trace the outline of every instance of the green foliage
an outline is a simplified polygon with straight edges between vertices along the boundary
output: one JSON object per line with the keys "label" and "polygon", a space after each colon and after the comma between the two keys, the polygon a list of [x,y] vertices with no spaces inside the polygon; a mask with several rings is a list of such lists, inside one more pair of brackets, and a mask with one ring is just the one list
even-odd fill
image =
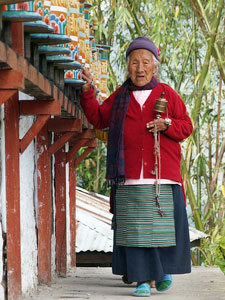
{"label": "green foliage", "polygon": [[205,266],[210,266],[217,265],[220,267],[224,274],[225,274],[225,236],[220,235],[219,233],[219,229],[217,225],[212,232],[210,238],[202,241],[200,250],[202,254],[202,259],[201,259]]}
{"label": "green foliage", "polygon": [[[106,148],[104,143],[98,141],[98,145],[96,149],[89,154],[78,166],[76,169],[77,175],[77,185],[90,191],[101,194],[109,195],[109,188],[105,179],[106,169],[105,160],[106,162]],[[85,150],[84,146],[78,151],[77,155],[80,156]]]}

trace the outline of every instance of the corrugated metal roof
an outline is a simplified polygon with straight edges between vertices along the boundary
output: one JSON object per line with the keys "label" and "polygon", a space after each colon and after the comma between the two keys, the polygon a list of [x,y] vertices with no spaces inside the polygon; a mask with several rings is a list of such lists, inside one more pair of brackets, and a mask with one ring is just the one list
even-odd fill
{"label": "corrugated metal roof", "polygon": [[[111,229],[111,225],[112,215],[109,211],[109,198],[102,195],[96,194],[85,190],[81,188],[77,187],[76,200],[77,205],[76,214],[77,225],[76,240],[76,252],[78,253],[82,251],[97,251],[112,252],[113,246],[113,232]],[[204,238],[208,237],[208,235],[192,227],[189,227],[190,239],[191,242]]]}
{"label": "corrugated metal roof", "polygon": [[76,218],[77,222],[76,227],[76,252],[78,253],[82,251],[97,251],[112,252],[113,242],[113,232],[111,229],[111,225],[112,215],[109,211],[109,198],[102,195],[97,194],[89,192],[81,188],[77,187],[76,192]]}
{"label": "corrugated metal roof", "polygon": [[202,238],[206,238],[210,236],[209,235],[204,233],[204,232],[198,230],[192,227],[189,227],[189,229],[190,241],[192,242],[196,240],[198,240]]}

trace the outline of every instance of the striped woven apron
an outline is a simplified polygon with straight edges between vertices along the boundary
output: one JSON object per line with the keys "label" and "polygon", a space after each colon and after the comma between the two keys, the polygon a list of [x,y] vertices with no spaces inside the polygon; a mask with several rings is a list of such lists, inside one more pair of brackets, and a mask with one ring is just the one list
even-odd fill
{"label": "striped woven apron", "polygon": [[159,213],[156,204],[155,196],[156,194],[154,185],[124,185],[118,187],[116,194],[116,246],[141,247],[162,247],[175,246],[176,244],[175,231],[173,197],[171,185],[160,185],[160,206],[166,216],[161,217]]}

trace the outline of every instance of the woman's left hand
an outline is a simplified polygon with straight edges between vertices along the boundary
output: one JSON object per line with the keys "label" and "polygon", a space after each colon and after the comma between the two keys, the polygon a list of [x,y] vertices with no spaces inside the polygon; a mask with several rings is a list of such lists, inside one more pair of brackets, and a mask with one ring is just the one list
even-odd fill
{"label": "woman's left hand", "polygon": [[158,119],[154,119],[154,120],[147,123],[146,126],[148,130],[149,128],[149,132],[153,132],[152,133],[156,132],[165,131],[168,127],[165,123],[164,119],[160,118]]}
{"label": "woman's left hand", "polygon": [[83,68],[82,71],[82,79],[86,81],[87,82],[83,85],[82,86],[82,91],[85,92],[89,91],[90,87],[91,88],[93,80],[93,77],[91,73],[87,68]]}

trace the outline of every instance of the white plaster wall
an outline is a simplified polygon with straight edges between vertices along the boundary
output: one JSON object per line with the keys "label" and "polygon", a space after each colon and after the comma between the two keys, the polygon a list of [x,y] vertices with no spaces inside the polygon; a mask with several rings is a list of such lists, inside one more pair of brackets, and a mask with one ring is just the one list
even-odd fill
{"label": "white plaster wall", "polygon": [[[37,258],[37,235],[36,231],[37,221],[37,216],[36,171],[36,151],[35,142],[33,141],[24,152],[23,154],[20,154],[20,202],[21,224],[21,258],[22,280],[22,291],[24,295],[30,295],[37,289],[38,281]],[[1,181],[0,190],[0,300],[5,300],[4,292],[4,288],[2,284],[3,268],[3,258],[2,260],[3,248],[2,231],[6,233],[6,201],[5,178],[5,147],[4,124],[4,104],[0,108],[0,116],[1,126],[0,135],[1,143],[0,147],[1,155],[1,160],[0,177]],[[67,222],[67,264],[69,268],[71,266],[70,247],[70,224],[69,201],[69,165],[66,163],[66,200]],[[53,214],[52,251],[52,278],[56,277],[55,256],[55,202],[54,179],[54,156],[52,156],[52,192]],[[34,116],[22,116],[20,119],[20,126],[19,130],[20,140],[32,125],[34,121]],[[31,101],[32,98],[20,92],[20,99]],[[68,151],[68,144],[66,147],[66,151]]]}
{"label": "white plaster wall", "polygon": [[[66,246],[67,252],[67,267],[70,268],[71,266],[70,246],[70,207],[69,190],[69,163],[67,163],[66,166],[66,221],[68,222],[66,222],[67,242],[67,248]],[[67,143],[65,149],[67,153],[69,149],[69,144]]]}
{"label": "white plaster wall", "polygon": [[[22,294],[31,294],[37,287],[38,282],[37,261],[37,244],[36,221],[36,163],[35,144],[34,139],[22,154],[20,154],[20,214],[21,222],[20,220],[21,228],[21,262],[22,284]],[[29,129],[33,124],[35,120],[35,116],[21,116],[19,123],[19,138],[22,139]],[[19,97],[20,100],[33,100],[33,98],[25,94],[20,92]]]}
{"label": "white plaster wall", "polygon": [[2,230],[2,226],[0,221],[0,300],[4,300],[5,298],[5,293],[4,288],[2,284],[3,276],[3,245]]}
{"label": "white plaster wall", "polygon": [[[29,294],[33,290],[37,288],[38,281],[37,276],[37,242],[36,225],[35,202],[35,194],[36,190],[35,183],[36,183],[35,176],[35,146],[33,140],[28,147],[20,157],[20,205],[21,227],[21,259],[22,281],[22,290],[23,294]],[[34,121],[34,116],[24,116],[20,118],[20,140],[24,135],[30,128]]]}

